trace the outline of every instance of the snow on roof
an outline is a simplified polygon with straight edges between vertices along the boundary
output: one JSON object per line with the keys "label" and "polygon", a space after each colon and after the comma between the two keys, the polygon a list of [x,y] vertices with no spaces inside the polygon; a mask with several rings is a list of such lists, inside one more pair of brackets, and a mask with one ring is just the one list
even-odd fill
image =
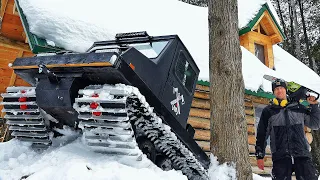
{"label": "snow on roof", "polygon": [[305,86],[317,92],[320,92],[320,78],[318,74],[317,74],[307,66],[280,47],[274,44],[273,48],[274,56],[275,68],[278,75],[287,81],[293,81],[300,84]]}
{"label": "snow on roof", "polygon": [[[151,36],[177,34],[181,39],[193,57],[200,69],[199,79],[209,81],[209,56],[208,23],[208,9],[203,7],[199,7],[184,3],[177,0],[121,0],[113,1],[97,0],[88,2],[83,0],[19,0],[20,5],[27,18],[31,32],[57,46],[70,50],[81,52],[86,51],[95,41],[108,40],[114,39],[116,33],[126,32],[145,31]],[[282,77],[289,81],[293,79],[297,82],[307,82],[311,79],[319,79],[319,77],[308,68],[279,47],[275,46],[274,51],[275,63],[276,71],[271,70],[262,64],[257,58],[244,48],[242,48],[242,63],[243,75],[246,89],[256,91],[260,88],[271,93],[271,87],[270,82],[263,80],[263,74],[269,74],[278,77]],[[269,7],[278,22],[277,16],[273,7],[269,0],[239,0],[239,27],[244,26],[257,14],[260,9],[262,4],[268,3]],[[320,92],[320,86],[315,82],[309,83],[311,88]],[[296,71],[292,71],[292,69],[300,69]],[[76,4],[77,8],[73,8]]]}
{"label": "snow on roof", "polygon": [[270,0],[238,0],[238,13],[239,23],[238,25],[239,29],[245,28],[248,23],[255,17],[263,5],[267,3],[269,8],[271,12],[275,18],[276,22],[280,25],[280,20]]}

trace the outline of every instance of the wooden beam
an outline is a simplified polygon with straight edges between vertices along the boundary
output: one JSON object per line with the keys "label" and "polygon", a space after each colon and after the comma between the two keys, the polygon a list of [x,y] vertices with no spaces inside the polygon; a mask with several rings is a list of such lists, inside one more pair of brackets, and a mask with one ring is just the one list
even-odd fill
{"label": "wooden beam", "polygon": [[247,125],[247,128],[248,134],[253,135],[255,135],[255,126],[253,125]]}
{"label": "wooden beam", "polygon": [[0,18],[2,19],[0,19],[2,22],[5,13],[6,7],[7,9],[8,0],[1,0],[1,7]]}
{"label": "wooden beam", "polygon": [[262,18],[266,15],[266,11],[264,11],[264,12],[257,21],[255,25],[252,27],[257,27],[259,24]]}
{"label": "wooden beam", "polygon": [[12,40],[0,34],[0,47],[2,46],[8,48],[16,49],[25,51],[30,52],[31,52],[29,45],[21,42]]}
{"label": "wooden beam", "polygon": [[[255,145],[249,145],[249,153],[251,154],[255,154]],[[269,145],[268,144],[265,151],[266,155],[271,155],[271,150]]]}
{"label": "wooden beam", "polygon": [[266,98],[263,98],[255,96],[245,94],[245,98],[250,100],[254,102],[254,103],[263,104],[267,105],[270,104],[270,100]]}
{"label": "wooden beam", "polygon": [[206,141],[210,141],[210,130],[203,130],[195,129],[194,139],[199,140]]}
{"label": "wooden beam", "polygon": [[210,119],[208,119],[197,117],[190,117],[188,118],[188,122],[193,128],[200,129],[205,129],[210,130]]}
{"label": "wooden beam", "polygon": [[245,114],[248,115],[254,116],[254,111],[251,107],[250,109],[248,108],[245,109]]}
{"label": "wooden beam", "polygon": [[255,125],[255,120],[254,116],[248,115],[245,116],[248,126],[249,125]]}
{"label": "wooden beam", "polygon": [[205,99],[209,100],[210,98],[209,93],[196,91],[195,90],[194,97],[201,99]]}
{"label": "wooden beam", "polygon": [[199,146],[205,151],[210,151],[210,142],[208,141],[196,141]]}
{"label": "wooden beam", "polygon": [[203,118],[210,119],[210,110],[207,110],[195,108],[191,108],[190,111],[189,116],[198,117]]}
{"label": "wooden beam", "polygon": [[199,90],[209,92],[210,91],[209,88],[210,90],[209,86],[205,86],[197,84],[196,86],[196,90]]}
{"label": "wooden beam", "polygon": [[210,102],[211,101],[202,99],[194,98],[193,98],[191,107],[193,107],[203,109],[210,109]]}
{"label": "wooden beam", "polygon": [[248,141],[249,145],[255,145],[256,143],[256,136],[254,135],[248,135]]}

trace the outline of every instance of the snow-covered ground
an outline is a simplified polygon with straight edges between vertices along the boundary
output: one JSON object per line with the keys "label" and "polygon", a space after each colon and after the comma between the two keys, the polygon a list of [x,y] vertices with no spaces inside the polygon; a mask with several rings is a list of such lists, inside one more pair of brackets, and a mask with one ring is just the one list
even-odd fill
{"label": "snow-covered ground", "polygon": [[[82,142],[79,134],[68,131],[66,136],[58,138],[54,138],[52,147],[42,153],[31,150],[29,143],[24,143],[17,140],[11,140],[4,143],[0,143],[0,180],[19,180],[24,178],[28,180],[87,180],[91,179],[98,180],[126,180],[130,179],[135,180],[187,180],[186,176],[182,175],[182,172],[173,170],[169,171],[163,171],[156,166],[144,156],[139,161],[135,158],[109,156],[93,152],[87,149]],[[219,166],[215,156],[210,159],[212,163],[209,170],[210,180],[230,180],[235,179],[235,169],[224,164]],[[254,174],[254,180],[263,180],[267,179]]]}

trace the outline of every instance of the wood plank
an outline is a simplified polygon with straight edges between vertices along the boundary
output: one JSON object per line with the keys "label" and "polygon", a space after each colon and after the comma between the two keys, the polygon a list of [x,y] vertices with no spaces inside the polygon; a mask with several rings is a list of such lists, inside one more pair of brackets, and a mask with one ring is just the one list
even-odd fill
{"label": "wood plank", "polygon": [[207,110],[195,108],[191,108],[190,111],[189,116],[196,117],[204,118],[209,119],[210,119],[210,110]]}
{"label": "wood plank", "polygon": [[[4,32],[8,32],[6,31],[10,32],[10,30],[12,34],[17,33],[17,34],[22,36],[22,34],[21,34],[24,30],[22,25],[13,24],[4,22],[3,21],[1,31]],[[6,18],[6,15],[5,16]]]}
{"label": "wood plank", "polygon": [[245,94],[245,98],[250,100],[254,103],[263,104],[268,105],[270,103],[270,99],[264,98],[259,97]]}
{"label": "wood plank", "polygon": [[0,15],[1,21],[3,18],[7,7],[8,1],[9,0],[1,0],[1,6]]}
{"label": "wood plank", "polygon": [[[272,167],[273,163],[272,162],[272,158],[270,157],[265,157],[264,160],[264,166],[267,167]],[[257,161],[256,157],[252,156],[249,157],[249,158],[251,166],[257,166]]]}
{"label": "wood plank", "polygon": [[14,4],[15,4],[14,0],[8,0],[7,6],[5,12],[5,14],[13,14]]}
{"label": "wood plank", "polygon": [[210,101],[208,100],[199,99],[197,98],[193,98],[191,107],[193,107],[203,109],[210,109]]}
{"label": "wood plank", "polygon": [[255,129],[254,125],[247,125],[247,128],[248,134],[253,135],[255,135]]}
{"label": "wood plank", "polygon": [[[198,129],[205,129],[210,130],[210,119],[202,118],[198,117],[194,117],[190,116],[188,119],[188,122],[193,128]],[[250,134],[254,135],[255,133],[255,129],[254,124],[249,124],[248,126],[247,124],[248,134]]]}
{"label": "wood plank", "polygon": [[27,52],[31,52],[31,51],[28,44],[13,40],[6,37],[0,34],[0,46],[1,50],[3,48],[8,48],[22,50]]}
{"label": "wood plank", "polygon": [[258,174],[262,174],[267,175],[271,174],[272,168],[270,167],[265,167],[264,170],[260,170],[257,166],[252,166],[252,169],[253,173]]}
{"label": "wood plank", "polygon": [[196,140],[209,141],[210,141],[210,132],[209,130],[205,130],[195,129],[194,139]]}
{"label": "wood plank", "polygon": [[24,31],[23,27],[18,25],[6,23],[2,23],[1,34],[10,39],[11,39],[23,42],[25,41],[25,39],[22,34]]}
{"label": "wood plank", "polygon": [[5,23],[12,24],[16,25],[24,27],[23,26],[19,16],[12,14],[5,14],[3,18],[3,22]]}
{"label": "wood plank", "polygon": [[[14,86],[17,78],[17,76],[14,72],[13,70],[12,73],[12,74],[10,78],[9,82],[7,86],[10,87],[10,86]],[[23,52],[21,49],[16,56],[18,58],[23,56]],[[2,119],[5,115],[5,112],[2,112],[1,115]],[[6,135],[6,130],[5,133],[4,135]]]}
{"label": "wood plank", "polygon": [[203,91],[205,91],[209,92],[210,91],[210,87],[209,86],[205,86],[197,84],[196,87],[196,89]]}
{"label": "wood plank", "polygon": [[246,115],[245,117],[248,125],[255,125],[255,118],[254,117],[250,115]]}
{"label": "wood plank", "polygon": [[1,61],[12,62],[15,60],[19,52],[19,50],[12,49],[11,51],[1,50],[0,48],[0,57]]}
{"label": "wood plank", "polygon": [[245,107],[250,108],[254,107],[253,106],[253,102],[251,101],[245,101]]}
{"label": "wood plank", "polygon": [[209,131],[210,127],[210,119],[201,118],[197,117],[190,117],[188,118],[188,122],[193,128],[200,129],[208,129]]}
{"label": "wood plank", "polygon": [[249,145],[255,145],[256,141],[256,139],[255,135],[248,135],[248,141]]}
{"label": "wood plank", "polygon": [[35,55],[31,52],[25,51],[24,50],[23,57],[33,57]]}
{"label": "wood plank", "polygon": [[0,66],[0,77],[10,77],[13,70],[10,68],[1,68]]}
{"label": "wood plank", "polygon": [[210,142],[208,141],[196,141],[199,146],[205,151],[210,151]]}
{"label": "wood plank", "polygon": [[203,92],[199,92],[195,91],[194,96],[195,97],[201,99],[208,99],[209,101],[210,98],[209,93]]}
{"label": "wood plank", "polygon": [[[251,154],[255,154],[255,145],[249,145],[249,153]],[[268,144],[265,151],[266,155],[271,155],[271,150],[269,145]]]}
{"label": "wood plank", "polygon": [[245,113],[246,115],[250,115],[253,116],[254,114],[254,110],[252,109],[247,108],[246,110],[245,108]]}

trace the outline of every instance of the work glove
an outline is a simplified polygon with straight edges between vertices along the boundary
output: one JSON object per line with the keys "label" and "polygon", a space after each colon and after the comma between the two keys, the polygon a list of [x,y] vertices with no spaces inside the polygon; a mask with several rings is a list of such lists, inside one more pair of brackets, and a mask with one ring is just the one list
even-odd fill
{"label": "work glove", "polygon": [[264,160],[262,159],[257,159],[257,165],[259,169],[264,170]]}

